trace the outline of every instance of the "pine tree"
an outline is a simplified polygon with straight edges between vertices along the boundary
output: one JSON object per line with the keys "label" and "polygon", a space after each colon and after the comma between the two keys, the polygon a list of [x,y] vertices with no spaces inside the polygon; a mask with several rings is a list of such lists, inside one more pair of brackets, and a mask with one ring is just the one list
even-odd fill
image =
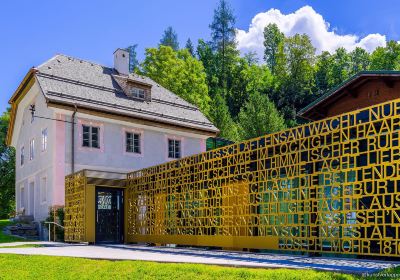
{"label": "pine tree", "polygon": [[218,90],[218,66],[216,62],[217,56],[213,51],[210,43],[203,40],[199,38],[196,50],[197,56],[202,63],[204,67],[207,77],[207,84],[209,93],[212,98],[215,96]]}
{"label": "pine tree", "polygon": [[211,43],[213,51],[217,52],[219,73],[218,72],[219,85],[226,90],[228,82],[228,75],[230,68],[230,64],[232,64],[233,58],[237,56],[236,44],[235,37],[236,36],[235,23],[236,19],[231,8],[226,0],[220,0],[218,7],[214,10],[214,14],[213,21],[210,25],[212,42]]}
{"label": "pine tree", "polygon": [[241,110],[239,114],[239,131],[241,139],[248,139],[279,131],[285,128],[285,121],[276,108],[273,102],[271,102],[267,96],[258,92],[256,92],[250,95],[249,99]]}
{"label": "pine tree", "polygon": [[195,56],[194,47],[192,42],[190,38],[189,37],[186,43],[185,47],[193,57]]}
{"label": "pine tree", "polygon": [[238,140],[238,132],[236,123],[232,119],[230,115],[228,107],[224,99],[220,93],[217,93],[214,98],[212,103],[210,115],[211,119],[216,127],[220,130],[219,136],[233,141]]}
{"label": "pine tree", "polygon": [[164,32],[163,36],[160,41],[160,45],[169,46],[174,50],[176,51],[179,50],[178,36],[171,26],[169,26]]}
{"label": "pine tree", "polygon": [[132,73],[138,68],[139,64],[138,60],[137,59],[137,51],[136,53],[137,44],[127,47],[127,49],[129,53],[129,72]]}

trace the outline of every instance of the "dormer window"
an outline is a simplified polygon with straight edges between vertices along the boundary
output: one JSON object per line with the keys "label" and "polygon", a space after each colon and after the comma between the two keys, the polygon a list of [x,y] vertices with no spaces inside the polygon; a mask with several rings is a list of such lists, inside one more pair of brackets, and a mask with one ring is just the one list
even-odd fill
{"label": "dormer window", "polygon": [[144,99],[145,97],[145,90],[140,88],[132,87],[134,88],[131,88],[129,92],[131,97],[135,98]]}
{"label": "dormer window", "polygon": [[142,77],[135,74],[131,74],[126,78],[119,75],[114,75],[115,80],[121,88],[124,94],[129,98],[147,102],[151,102],[151,96],[152,84],[146,82],[145,78]]}

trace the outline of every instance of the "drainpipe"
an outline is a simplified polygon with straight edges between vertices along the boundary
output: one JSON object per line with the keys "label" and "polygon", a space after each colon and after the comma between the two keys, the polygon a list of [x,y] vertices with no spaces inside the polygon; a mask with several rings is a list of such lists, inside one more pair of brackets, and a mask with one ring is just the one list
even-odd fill
{"label": "drainpipe", "polygon": [[75,162],[75,136],[74,138],[75,130],[75,116],[77,112],[77,106],[78,105],[74,104],[74,111],[72,114],[71,119],[72,123],[71,132],[71,173],[72,175],[75,171],[75,166],[74,168]]}

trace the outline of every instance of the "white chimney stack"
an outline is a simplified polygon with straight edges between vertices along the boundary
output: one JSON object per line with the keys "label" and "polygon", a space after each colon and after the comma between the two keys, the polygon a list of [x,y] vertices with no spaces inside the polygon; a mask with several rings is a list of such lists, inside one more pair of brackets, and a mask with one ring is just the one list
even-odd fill
{"label": "white chimney stack", "polygon": [[124,75],[129,75],[129,53],[127,50],[118,48],[114,53],[114,67],[118,72],[119,74]]}

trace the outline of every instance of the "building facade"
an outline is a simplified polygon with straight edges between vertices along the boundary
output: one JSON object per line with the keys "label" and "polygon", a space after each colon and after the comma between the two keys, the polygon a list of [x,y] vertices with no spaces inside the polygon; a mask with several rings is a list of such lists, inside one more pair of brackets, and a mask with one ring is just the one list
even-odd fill
{"label": "building facade", "polygon": [[[94,173],[83,171],[66,177],[66,205],[65,209],[66,241],[107,242],[138,242],[203,246],[212,246],[240,249],[263,249],[284,251],[394,257],[398,257],[400,250],[400,98],[385,88],[395,88],[399,73],[364,72],[346,82],[346,86],[335,89],[304,110],[313,121],[306,124],[195,155],[128,173],[127,178],[122,180],[111,176],[99,180]],[[351,110],[321,118],[321,113],[345,108],[341,99],[352,98]],[[363,85],[356,96],[345,89],[356,88]],[[365,107],[365,102],[373,102],[378,95],[382,99]]]}
{"label": "building facade", "polygon": [[206,139],[211,136],[215,136],[218,130],[198,109],[148,78],[129,73],[129,52],[119,48],[114,54],[114,68],[107,67],[64,55],[57,55],[43,64],[30,70],[15,93],[9,101],[12,107],[10,124],[7,142],[16,149],[16,211],[34,216],[35,221],[40,221],[48,217],[49,206],[64,205],[65,193],[64,176],[83,169],[91,169],[123,173],[206,151]]}

